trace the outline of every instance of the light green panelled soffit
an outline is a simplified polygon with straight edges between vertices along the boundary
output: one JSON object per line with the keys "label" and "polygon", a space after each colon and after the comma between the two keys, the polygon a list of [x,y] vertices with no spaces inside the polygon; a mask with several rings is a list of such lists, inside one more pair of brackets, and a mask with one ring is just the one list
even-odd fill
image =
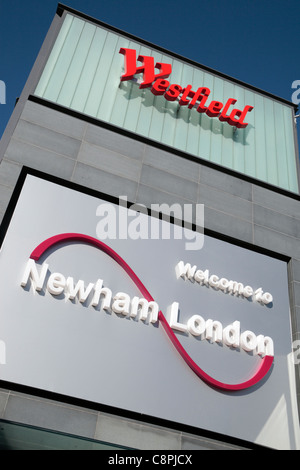
{"label": "light green panelled soffit", "polygon": [[[67,13],[34,94],[55,103],[114,125],[203,159],[293,192],[298,192],[297,172],[293,115],[293,107],[254,91],[189,64],[146,47],[121,35]],[[210,88],[212,99],[225,103],[230,97],[237,100],[236,107],[242,110],[247,104],[255,108],[246,116],[247,128],[238,128],[186,106],[180,106],[178,101],[168,101],[162,96],[154,96],[150,88],[140,89],[136,79],[121,82],[120,77],[124,72],[124,55],[119,53],[120,48],[136,49],[138,55],[154,56],[154,61],[172,64],[172,72],[168,80],[173,84],[180,84],[185,88],[189,83],[194,91],[203,86]]]}

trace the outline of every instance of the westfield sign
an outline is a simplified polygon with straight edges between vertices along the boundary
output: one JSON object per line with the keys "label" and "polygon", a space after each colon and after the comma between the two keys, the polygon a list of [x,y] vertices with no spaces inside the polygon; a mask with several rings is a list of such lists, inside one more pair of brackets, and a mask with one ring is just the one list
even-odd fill
{"label": "westfield sign", "polygon": [[[121,81],[132,80],[134,75],[143,73],[143,79],[139,86],[141,89],[151,87],[151,92],[156,96],[163,95],[167,101],[178,101],[180,106],[188,106],[189,109],[196,108],[197,112],[204,113],[211,118],[216,117],[222,122],[226,122],[230,125],[239,128],[245,128],[249,125],[245,120],[247,113],[252,111],[252,106],[246,105],[242,110],[232,107],[238,100],[229,97],[225,103],[213,100],[208,103],[211,92],[209,88],[202,86],[196,90],[192,90],[192,85],[181,86],[180,84],[171,84],[167,79],[173,70],[171,64],[157,62],[156,65],[153,57],[140,55],[136,58],[136,49],[121,48],[119,52],[124,55],[125,61],[125,72],[121,77]],[[143,65],[137,65],[138,60]],[[154,70],[158,68],[158,73]]]}

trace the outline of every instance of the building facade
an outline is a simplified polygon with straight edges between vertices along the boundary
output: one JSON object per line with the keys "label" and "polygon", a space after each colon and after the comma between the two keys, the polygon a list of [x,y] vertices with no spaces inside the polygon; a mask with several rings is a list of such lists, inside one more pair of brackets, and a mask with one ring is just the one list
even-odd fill
{"label": "building facade", "polygon": [[143,41],[60,4],[53,21],[0,143],[1,238],[0,277],[1,300],[1,411],[2,447],[129,449],[156,449],[165,450],[265,448],[299,449],[299,376],[300,254],[299,163],[293,104]]}

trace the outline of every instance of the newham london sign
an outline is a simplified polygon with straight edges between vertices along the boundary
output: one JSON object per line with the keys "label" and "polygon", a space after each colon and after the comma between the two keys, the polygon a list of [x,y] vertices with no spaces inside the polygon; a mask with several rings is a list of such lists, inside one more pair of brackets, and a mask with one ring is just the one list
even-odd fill
{"label": "newham london sign", "polygon": [[[177,351],[194,373],[202,380],[209,385],[218,389],[228,391],[235,391],[247,389],[257,384],[267,375],[271,368],[274,359],[273,354],[267,351],[253,375],[247,380],[241,383],[232,384],[220,382],[205,372],[190,356],[177,338],[162,311],[158,311],[156,315],[152,316],[152,322],[157,322],[161,323],[162,327]],[[103,252],[111,258],[124,270],[134,283],[144,297],[148,302],[155,303],[151,295],[142,282],[121,256],[106,244],[99,240],[84,234],[76,233],[63,233],[49,238],[40,243],[32,252],[30,256],[30,260],[37,261],[53,247],[61,248],[65,244],[71,241],[75,242],[88,244]],[[21,284],[24,288],[29,277],[27,273],[27,278]],[[173,308],[177,306],[173,303]]]}

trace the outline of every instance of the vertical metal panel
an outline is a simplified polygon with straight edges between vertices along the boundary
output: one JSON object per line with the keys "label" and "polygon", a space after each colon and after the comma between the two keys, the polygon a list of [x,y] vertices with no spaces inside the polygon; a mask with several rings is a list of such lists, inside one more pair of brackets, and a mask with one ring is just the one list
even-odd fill
{"label": "vertical metal panel", "polygon": [[49,90],[46,89],[50,81],[56,64],[60,56],[62,50],[66,41],[67,36],[72,25],[73,19],[69,14],[65,20],[62,26],[60,31],[43,72],[42,77],[36,89],[36,94],[40,96],[44,96],[45,95],[50,96]]}
{"label": "vertical metal panel", "polygon": [[[149,138],[201,158],[288,190],[298,193],[298,188],[293,128],[292,108],[282,103],[233,82],[156,51],[120,35],[68,14],[66,17],[35,92],[38,96]],[[225,104],[230,97],[237,100],[235,107],[242,110],[246,104],[254,106],[254,110],[247,114],[246,121],[250,124],[244,129],[237,129],[227,123],[200,113],[185,106],[179,106],[177,102],[169,102],[161,96],[154,96],[149,88],[140,90],[137,80],[120,82],[120,77],[124,71],[124,56],[118,53],[121,47],[136,49],[137,55],[141,54],[153,56],[156,62],[164,62],[172,64],[172,73],[168,80],[184,87],[191,83],[194,90],[203,85],[211,89],[210,99],[217,100]]]}
{"label": "vertical metal panel", "polygon": [[268,172],[268,182],[273,184],[277,184],[278,180],[277,156],[276,143],[274,137],[275,116],[274,115],[274,102],[271,100],[264,100],[265,113],[268,117],[265,121],[265,130],[266,152],[266,156]]}
{"label": "vertical metal panel", "polygon": [[255,116],[254,114],[255,122],[255,160],[256,174],[260,175],[262,179],[267,180],[267,164],[265,156],[266,154],[266,143],[264,138],[265,132],[264,124],[266,119],[266,116],[264,110],[264,101],[262,95],[255,94],[254,98],[254,102]]}
{"label": "vertical metal panel", "polygon": [[[250,123],[246,129],[235,129],[233,133],[233,147],[232,151],[233,155],[233,166],[237,171],[241,173],[245,173],[245,151],[247,139],[248,134],[251,129],[251,125]],[[234,96],[238,103],[245,102],[245,89],[241,87],[235,86],[234,91]]]}
{"label": "vertical metal panel", "polygon": [[287,107],[283,107],[284,123],[284,127],[286,139],[287,163],[287,169],[288,175],[289,187],[297,187],[298,185],[297,173],[297,169],[294,164],[294,161],[289,156],[295,154],[294,132],[293,131],[295,125],[294,120],[292,114]]}

